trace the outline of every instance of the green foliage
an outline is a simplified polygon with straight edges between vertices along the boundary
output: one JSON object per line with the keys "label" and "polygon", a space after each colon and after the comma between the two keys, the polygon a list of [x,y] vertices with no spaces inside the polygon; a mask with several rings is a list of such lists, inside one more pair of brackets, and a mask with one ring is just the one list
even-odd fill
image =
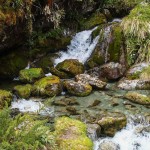
{"label": "green foliage", "polygon": [[128,16],[124,18],[121,25],[123,29],[123,31],[126,37],[127,52],[128,64],[130,65],[134,63],[146,61],[146,62],[150,61],[150,25],[149,27],[150,21],[150,4],[148,3],[141,3],[134,8]]}
{"label": "green foliage", "polygon": [[56,146],[54,140],[55,138],[51,132],[48,126],[46,126],[46,121],[36,120],[32,117],[28,115],[22,115],[24,116],[19,115],[14,118],[11,118],[10,114],[10,110],[8,108],[4,108],[4,109],[0,111],[0,149],[3,150],[27,150],[31,149],[33,150],[42,149],[46,146],[47,147],[51,147],[51,149],[56,149]]}
{"label": "green foliage", "polygon": [[110,8],[108,7],[115,8],[118,10],[131,8],[143,1],[144,0],[104,0],[104,4],[106,8],[107,7]]}

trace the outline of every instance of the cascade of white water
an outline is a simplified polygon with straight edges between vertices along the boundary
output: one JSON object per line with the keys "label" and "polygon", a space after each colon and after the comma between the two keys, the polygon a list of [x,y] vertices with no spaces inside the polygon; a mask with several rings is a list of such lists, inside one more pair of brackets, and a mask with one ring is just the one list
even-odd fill
{"label": "cascade of white water", "polygon": [[92,39],[91,35],[93,31],[97,29],[97,27],[95,27],[95,28],[91,30],[87,30],[77,33],[73,38],[70,45],[69,44],[68,48],[66,52],[59,52],[60,57],[56,59],[55,60],[55,65],[56,65],[61,62],[65,60],[66,59],[78,59],[80,62],[85,63],[88,58],[89,58],[95,47],[98,42],[99,38],[99,36],[98,36],[92,40]]}
{"label": "cascade of white water", "polygon": [[103,138],[101,138],[95,142],[95,145],[94,150],[101,150],[101,144],[105,141],[112,142],[119,146],[119,150],[150,150],[150,124],[141,117],[141,121],[137,123],[134,121],[137,119],[133,118],[128,120],[128,124],[127,124],[126,128],[122,129],[121,131],[117,132],[113,138],[107,138],[109,137]]}

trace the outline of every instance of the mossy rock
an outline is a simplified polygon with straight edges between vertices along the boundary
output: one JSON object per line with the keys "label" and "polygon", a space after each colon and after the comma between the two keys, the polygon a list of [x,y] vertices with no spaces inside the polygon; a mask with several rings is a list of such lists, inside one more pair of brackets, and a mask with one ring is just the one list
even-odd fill
{"label": "mossy rock", "polygon": [[64,81],[64,86],[70,94],[77,96],[82,96],[80,97],[85,96],[86,96],[90,94],[92,91],[92,87],[87,83],[83,84],[85,83],[81,83],[70,80],[71,81],[67,80],[69,81]]}
{"label": "mossy rock", "polygon": [[70,77],[74,77],[75,75],[84,73],[84,65],[81,63],[76,59],[68,59],[64,60],[64,61],[59,63],[58,65],[57,63],[56,69],[59,71],[67,73]]}
{"label": "mossy rock", "polygon": [[45,77],[41,79],[40,80],[35,82],[32,90],[33,94],[33,95],[38,96],[50,96],[50,97],[60,94],[62,90],[61,83],[59,77],[55,76],[47,76],[49,77]]}
{"label": "mossy rock", "polygon": [[93,145],[92,141],[88,138],[86,133],[87,131],[86,125],[83,123],[77,120],[66,117],[60,117],[62,118],[57,118],[55,122],[55,126],[56,142],[61,150],[91,150],[93,149]]}
{"label": "mossy rock", "polygon": [[86,29],[90,29],[98,25],[103,24],[107,22],[105,15],[101,13],[97,12],[95,13],[93,13],[90,18],[89,18],[83,23],[83,27],[81,28]]}
{"label": "mossy rock", "polygon": [[102,130],[102,134],[104,134],[110,136],[114,136],[116,132],[120,130],[124,127],[125,127],[127,123],[127,119],[125,115],[121,113],[117,113],[111,112],[113,113],[107,112],[102,113],[104,114],[99,114],[99,116],[97,118],[97,123],[101,126]]}
{"label": "mossy rock", "polygon": [[67,73],[60,71],[53,67],[50,67],[50,71],[52,74],[57,76],[61,78],[61,79],[65,79],[70,77],[69,76]]}
{"label": "mossy rock", "polygon": [[150,97],[136,92],[128,92],[127,94],[126,92],[125,98],[126,98],[131,101],[135,103],[141,104],[144,105],[150,105]]}
{"label": "mossy rock", "polygon": [[8,106],[9,106],[13,98],[13,96],[11,92],[4,90],[0,90],[0,109],[2,109],[5,105],[7,102]]}
{"label": "mossy rock", "polygon": [[135,65],[134,65],[130,68],[126,74],[126,78],[130,80],[140,79],[143,80],[150,80],[149,73],[150,73],[150,69],[149,65],[150,65],[149,63],[139,63]]}
{"label": "mossy rock", "polygon": [[53,66],[52,57],[51,55],[49,55],[42,57],[42,58],[35,62],[36,63],[34,63],[30,65],[34,67],[32,68],[42,68],[44,72],[45,73],[49,73],[50,69],[50,67],[52,67]]}
{"label": "mossy rock", "polygon": [[119,62],[121,54],[123,50],[123,33],[121,28],[120,25],[116,24],[118,25],[114,25],[112,26],[112,30],[111,37],[112,35],[111,39],[112,38],[110,43],[109,44],[108,50],[109,56],[109,60],[115,62]]}
{"label": "mossy rock", "polygon": [[20,71],[19,74],[19,79],[21,82],[28,83],[33,83],[37,80],[45,76],[43,70],[40,68],[32,68],[28,69],[25,69]]}
{"label": "mossy rock", "polygon": [[30,97],[32,89],[32,86],[29,84],[25,84],[27,85],[18,85],[13,88],[15,89],[13,89],[15,94],[21,98],[28,99]]}
{"label": "mossy rock", "polygon": [[93,68],[97,66],[99,66],[105,63],[105,58],[102,54],[100,49],[99,46],[97,46],[94,51],[90,58],[88,59],[87,63],[88,67]]}
{"label": "mossy rock", "polygon": [[25,68],[27,66],[28,62],[27,55],[29,54],[25,53],[22,49],[22,51],[20,50],[16,50],[14,51],[9,53],[2,56],[0,56],[0,67],[1,65],[0,72],[0,78],[8,78],[12,79],[17,76],[18,76],[20,70]]}

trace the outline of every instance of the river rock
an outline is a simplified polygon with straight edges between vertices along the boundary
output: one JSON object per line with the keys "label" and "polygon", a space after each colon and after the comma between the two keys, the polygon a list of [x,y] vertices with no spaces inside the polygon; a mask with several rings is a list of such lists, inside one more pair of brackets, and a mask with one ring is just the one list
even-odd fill
{"label": "river rock", "polygon": [[64,150],[92,150],[93,148],[93,144],[91,140],[87,137],[86,133],[87,129],[85,124],[80,121],[66,117],[60,117],[62,118],[57,118],[55,122],[55,128],[56,142],[58,145],[59,149]]}
{"label": "river rock", "polygon": [[50,67],[50,71],[52,74],[57,76],[61,78],[61,79],[65,79],[69,78],[69,75],[66,73],[62,71],[60,71],[56,68],[54,67]]}
{"label": "river rock", "polygon": [[109,80],[115,80],[123,76],[124,72],[124,69],[121,64],[112,62],[105,64],[100,67],[99,70],[99,76],[103,78],[107,78]]}
{"label": "river rock", "polygon": [[111,141],[107,140],[103,141],[100,145],[98,150],[120,150],[120,146]]}
{"label": "river rock", "polygon": [[101,126],[102,130],[102,134],[110,136],[114,136],[114,135],[117,131],[122,129],[122,128],[126,126],[127,122],[127,119],[125,115],[121,113],[115,113],[105,112],[101,114],[99,114],[99,117],[98,115],[96,119],[96,123],[97,123]]}
{"label": "river rock", "polygon": [[118,88],[125,90],[136,90],[134,89],[141,90],[149,90],[150,88],[150,80],[141,80],[137,79],[133,80],[129,80],[125,78],[121,80],[120,80],[118,84]]}
{"label": "river rock", "polygon": [[11,92],[4,90],[0,90],[0,109],[1,109],[5,106],[6,102],[9,106],[13,98],[13,96]]}
{"label": "river rock", "polygon": [[37,80],[45,76],[43,70],[40,68],[32,68],[28,69],[25,69],[20,71],[19,74],[19,79],[21,82],[28,83],[33,83]]}
{"label": "river rock", "polygon": [[30,97],[32,89],[32,86],[29,84],[25,84],[27,85],[19,85],[15,86],[13,90],[16,95],[20,98],[28,99]]}
{"label": "river rock", "polygon": [[104,89],[107,84],[107,83],[102,81],[97,77],[93,77],[87,74],[80,74],[75,76],[75,80],[78,82],[87,83],[94,87],[101,89]]}
{"label": "river rock", "polygon": [[135,103],[141,104],[144,105],[150,105],[150,97],[147,96],[139,93],[137,92],[128,92],[125,94],[125,98],[126,98],[131,101]]}
{"label": "river rock", "polygon": [[72,80],[67,80],[65,81],[64,82],[64,86],[70,94],[77,96],[85,96],[89,95],[92,91],[92,87],[87,83],[82,83],[76,82]]}
{"label": "river rock", "polygon": [[33,94],[33,95],[40,96],[54,96],[60,94],[62,90],[61,83],[59,77],[55,76],[48,76],[50,77],[45,77],[35,82],[32,90]]}
{"label": "river rock", "polygon": [[73,77],[78,74],[82,74],[84,71],[84,65],[81,63],[76,59],[67,59],[62,62],[57,64],[56,69],[59,71],[67,73],[70,77]]}
{"label": "river rock", "polygon": [[87,124],[87,131],[89,135],[92,140],[95,140],[100,137],[101,131],[101,127],[97,124]]}
{"label": "river rock", "polygon": [[[146,75],[149,71],[150,69],[149,65],[150,67],[150,63],[139,63],[134,65],[127,71],[126,76],[126,78],[129,80],[133,80],[137,79],[148,80],[149,78],[148,79]],[[145,73],[145,77],[144,79],[144,75]]]}

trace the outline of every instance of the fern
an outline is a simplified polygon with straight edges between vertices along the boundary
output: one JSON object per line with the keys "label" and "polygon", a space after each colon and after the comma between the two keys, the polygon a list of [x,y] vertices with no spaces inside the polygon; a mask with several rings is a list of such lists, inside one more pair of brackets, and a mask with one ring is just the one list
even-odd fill
{"label": "fern", "polygon": [[11,118],[10,114],[10,110],[8,108],[4,108],[4,109],[0,111],[0,150],[27,150],[31,149],[33,150],[42,149],[46,146],[51,148],[51,150],[53,149],[57,149],[56,146],[55,141],[55,137],[51,131],[50,133],[50,129],[49,126],[46,126],[46,120],[35,120],[35,118],[28,115],[27,114],[23,115],[19,115],[14,118]]}

